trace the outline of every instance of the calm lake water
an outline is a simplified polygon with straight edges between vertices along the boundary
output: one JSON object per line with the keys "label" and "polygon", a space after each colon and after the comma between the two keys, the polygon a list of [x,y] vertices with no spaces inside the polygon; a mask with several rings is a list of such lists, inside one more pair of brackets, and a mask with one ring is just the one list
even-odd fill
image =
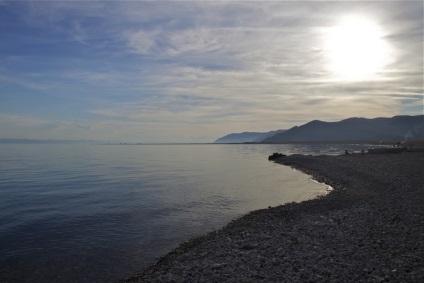
{"label": "calm lake water", "polygon": [[233,219],[253,210],[314,197],[326,190],[326,186],[312,181],[305,175],[288,167],[268,162],[267,156],[274,152],[314,154],[341,154],[346,146],[315,145],[92,145],[17,144],[0,146],[0,282],[113,282],[135,274],[185,240],[221,227]]}

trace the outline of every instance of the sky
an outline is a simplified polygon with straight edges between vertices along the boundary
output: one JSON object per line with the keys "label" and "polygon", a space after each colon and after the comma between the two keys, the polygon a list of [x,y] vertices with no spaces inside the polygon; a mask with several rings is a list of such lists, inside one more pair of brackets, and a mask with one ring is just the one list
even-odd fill
{"label": "sky", "polygon": [[0,138],[99,140],[133,142],[211,142],[228,133],[250,131],[264,132],[302,125],[312,120],[337,121],[351,117],[373,118],[423,114],[423,1],[137,1],[16,1],[0,0]]}

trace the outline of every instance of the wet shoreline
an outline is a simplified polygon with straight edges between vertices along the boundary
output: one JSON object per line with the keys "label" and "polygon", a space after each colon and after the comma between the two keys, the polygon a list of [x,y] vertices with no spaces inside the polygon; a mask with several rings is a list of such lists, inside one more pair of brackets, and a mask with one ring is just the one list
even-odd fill
{"label": "wet shoreline", "polygon": [[424,160],[424,153],[394,154],[322,156],[293,155],[277,159],[279,163],[296,168],[313,176],[315,180],[331,185],[334,189],[328,195],[299,203],[291,203],[272,208],[254,211],[229,223],[224,228],[190,240],[182,244],[141,273],[123,282],[249,282],[253,281],[274,282],[288,281],[341,282],[349,281],[354,282],[418,282],[424,280]]}

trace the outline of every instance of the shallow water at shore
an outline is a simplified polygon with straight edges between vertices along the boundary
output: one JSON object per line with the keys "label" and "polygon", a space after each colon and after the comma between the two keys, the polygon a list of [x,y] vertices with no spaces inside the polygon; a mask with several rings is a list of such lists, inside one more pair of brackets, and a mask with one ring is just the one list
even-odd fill
{"label": "shallow water at shore", "polygon": [[313,175],[316,179],[334,185],[334,190],[324,197],[299,203],[292,203],[267,209],[256,210],[230,223],[222,229],[184,243],[161,259],[158,263],[124,282],[403,282],[424,282],[424,239],[418,235],[424,235],[423,223],[424,183],[424,155],[420,153],[405,153],[401,154],[385,154],[322,156],[291,155],[278,161]]}
{"label": "shallow water at shore", "polygon": [[0,145],[1,170],[0,183],[0,282],[35,282],[108,282],[124,278],[137,272],[186,239],[221,227],[231,220],[253,210],[314,197],[325,190],[327,186],[311,182],[308,176],[287,167],[268,162],[267,156],[273,152],[318,154],[323,153],[341,153],[346,146],[297,145]]}

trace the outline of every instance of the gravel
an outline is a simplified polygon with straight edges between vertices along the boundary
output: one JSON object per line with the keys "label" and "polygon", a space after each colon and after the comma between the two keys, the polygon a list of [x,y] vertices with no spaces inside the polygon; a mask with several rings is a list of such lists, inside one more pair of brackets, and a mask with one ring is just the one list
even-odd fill
{"label": "gravel", "polygon": [[334,189],[328,194],[312,200],[255,211],[231,222],[223,228],[185,242],[142,272],[121,282],[424,282],[424,153],[405,153],[401,154],[357,154],[334,156],[315,156],[293,155],[279,158],[276,162],[297,168],[312,176],[316,180],[331,185]]}

